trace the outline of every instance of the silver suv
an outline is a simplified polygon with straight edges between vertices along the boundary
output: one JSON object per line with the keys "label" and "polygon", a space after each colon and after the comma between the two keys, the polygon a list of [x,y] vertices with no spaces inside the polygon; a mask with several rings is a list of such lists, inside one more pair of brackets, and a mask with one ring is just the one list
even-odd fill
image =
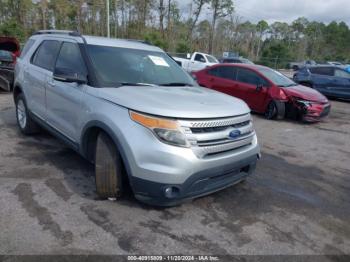
{"label": "silver suv", "polygon": [[199,87],[188,74],[184,72],[180,66],[162,50],[149,44],[131,40],[121,40],[87,36],[83,36],[76,32],[62,31],[39,31],[28,40],[17,63],[15,70],[14,97],[19,129],[25,134],[32,134],[38,131],[38,126],[46,128],[95,165],[96,187],[98,195],[102,198],[118,198],[128,182],[137,199],[155,205],[175,205],[184,200],[212,193],[244,180],[254,170],[260,153],[256,135],[253,127],[249,108],[243,101],[211,90]]}

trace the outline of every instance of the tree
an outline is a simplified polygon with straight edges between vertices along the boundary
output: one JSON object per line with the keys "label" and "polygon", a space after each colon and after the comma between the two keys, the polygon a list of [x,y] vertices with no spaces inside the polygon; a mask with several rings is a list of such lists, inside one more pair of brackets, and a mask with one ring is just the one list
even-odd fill
{"label": "tree", "polygon": [[264,36],[269,29],[269,25],[268,24],[265,20],[260,20],[262,21],[259,21],[256,27],[256,29],[259,35],[258,36],[258,41],[256,53],[255,59],[257,60],[259,56],[261,47],[261,44],[263,40]]}
{"label": "tree", "polygon": [[214,33],[216,28],[216,23],[219,18],[223,18],[227,16],[233,12],[234,8],[232,0],[211,0],[212,15],[212,19],[211,28],[209,36],[209,41],[208,52],[212,54],[213,48]]}
{"label": "tree", "polygon": [[[194,0],[193,3],[195,7],[195,11],[193,13],[194,18],[190,18],[189,24],[190,24],[188,29],[187,40],[192,40],[192,36],[193,32],[194,29],[197,24],[200,15],[201,15],[203,8],[205,4],[209,3],[209,0]],[[191,14],[190,14],[191,16],[193,15]]]}

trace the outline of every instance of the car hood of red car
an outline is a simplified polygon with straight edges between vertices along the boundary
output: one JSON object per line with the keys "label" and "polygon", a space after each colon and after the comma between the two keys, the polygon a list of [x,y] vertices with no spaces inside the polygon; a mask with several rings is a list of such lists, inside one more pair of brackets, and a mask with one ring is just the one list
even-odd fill
{"label": "car hood of red car", "polygon": [[0,50],[8,51],[16,54],[17,53],[20,51],[20,45],[17,39],[12,37],[0,37]]}
{"label": "car hood of red car", "polygon": [[297,86],[288,87],[283,89],[283,91],[287,94],[285,95],[291,96],[305,100],[310,101],[317,102],[321,102],[323,103],[328,101],[326,97],[317,91],[309,87],[306,87],[301,85],[297,85]]}

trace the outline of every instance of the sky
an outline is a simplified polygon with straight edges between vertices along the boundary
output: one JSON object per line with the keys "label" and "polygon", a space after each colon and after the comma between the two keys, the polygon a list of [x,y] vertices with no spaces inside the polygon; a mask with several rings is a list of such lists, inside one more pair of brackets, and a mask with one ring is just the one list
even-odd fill
{"label": "sky", "polygon": [[[248,20],[255,23],[261,20],[266,20],[269,24],[277,21],[288,22],[288,23],[293,21],[299,17],[304,16],[309,20],[313,20],[326,23],[333,21],[344,21],[350,26],[350,0],[233,0],[236,14],[241,17],[243,21]],[[181,8],[187,9],[191,0],[177,0],[179,3]],[[208,16],[209,11],[206,9],[203,14],[207,13]]]}

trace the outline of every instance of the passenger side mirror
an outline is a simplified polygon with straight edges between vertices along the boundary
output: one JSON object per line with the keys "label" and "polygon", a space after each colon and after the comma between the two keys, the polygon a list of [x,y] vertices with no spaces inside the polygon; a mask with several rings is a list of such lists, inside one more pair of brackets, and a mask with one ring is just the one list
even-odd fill
{"label": "passenger side mirror", "polygon": [[257,84],[256,91],[258,92],[262,91],[263,87],[263,84]]}
{"label": "passenger side mirror", "polygon": [[54,72],[53,78],[57,81],[72,83],[82,84],[86,84],[87,82],[87,76],[81,73],[75,72],[69,69],[61,68],[56,68]]}

